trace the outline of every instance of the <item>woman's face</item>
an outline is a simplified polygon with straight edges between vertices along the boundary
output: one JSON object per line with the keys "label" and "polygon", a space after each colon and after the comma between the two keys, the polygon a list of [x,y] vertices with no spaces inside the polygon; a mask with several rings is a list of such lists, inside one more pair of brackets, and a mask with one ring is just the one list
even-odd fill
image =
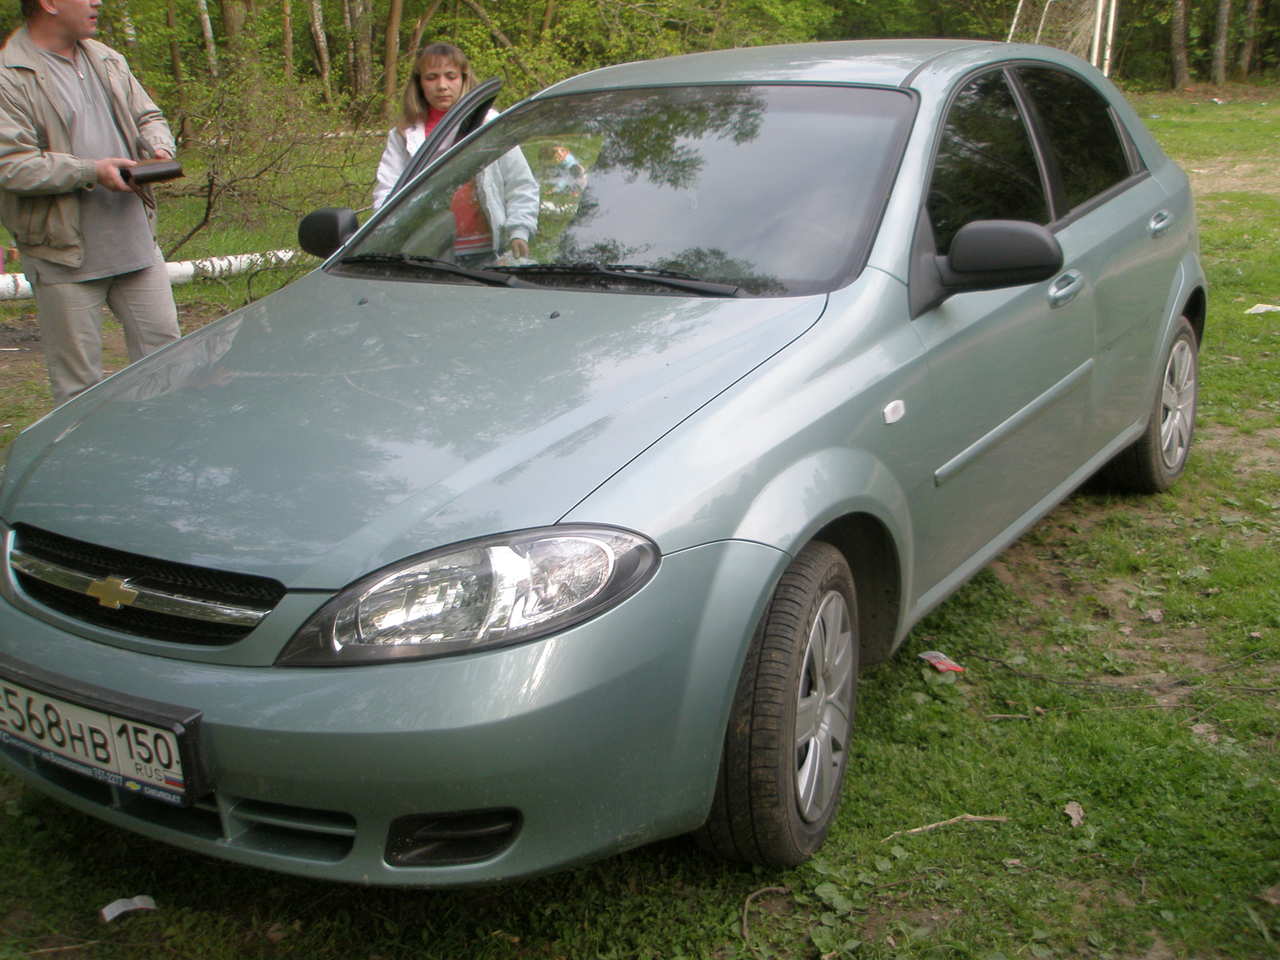
{"label": "woman's face", "polygon": [[446,111],[456,103],[461,94],[464,78],[462,71],[451,61],[443,58],[430,59],[419,74],[420,87],[429,107],[439,111]]}

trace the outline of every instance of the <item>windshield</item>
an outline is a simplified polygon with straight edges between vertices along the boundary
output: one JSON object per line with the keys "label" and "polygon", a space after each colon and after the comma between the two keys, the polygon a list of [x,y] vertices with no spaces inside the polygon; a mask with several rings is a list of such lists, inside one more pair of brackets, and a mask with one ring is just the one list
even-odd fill
{"label": "windshield", "polygon": [[793,85],[731,86],[626,89],[555,97],[527,104],[498,118],[394,201],[369,233],[345,253],[336,269],[449,283],[492,282],[493,271],[541,286],[720,296],[785,296],[830,291],[851,279],[864,261],[903,147],[914,103],[904,92],[878,88]]}

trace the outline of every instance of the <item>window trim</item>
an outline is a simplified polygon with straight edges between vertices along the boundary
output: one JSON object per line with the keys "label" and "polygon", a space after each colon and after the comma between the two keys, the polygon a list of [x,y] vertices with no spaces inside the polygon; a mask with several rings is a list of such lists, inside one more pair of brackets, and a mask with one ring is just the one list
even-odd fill
{"label": "window trim", "polygon": [[[1073,223],[1150,176],[1149,171],[1124,124],[1119,120],[1114,106],[1096,86],[1077,73],[1059,64],[1029,60],[1016,60],[1003,64],[1009,80],[1025,110],[1027,123],[1038,152],[1044,155],[1050,167],[1050,200],[1053,217],[1047,227],[1055,233]],[[1075,207],[1066,208],[1065,182],[1053,153],[1048,126],[1022,81],[1020,69],[1038,69],[1063,74],[1083,84],[1098,94],[1105,104],[1107,114],[1130,171],[1128,175]]]}

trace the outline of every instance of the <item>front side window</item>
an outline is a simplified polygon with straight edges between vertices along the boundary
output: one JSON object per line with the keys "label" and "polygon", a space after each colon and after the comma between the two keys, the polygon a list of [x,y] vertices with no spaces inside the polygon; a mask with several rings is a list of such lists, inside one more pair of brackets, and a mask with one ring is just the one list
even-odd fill
{"label": "front side window", "polygon": [[993,219],[1024,220],[1042,224],[1048,223],[1049,210],[1040,172],[1026,126],[1001,72],[990,72],[972,80],[959,92],[949,109],[927,197],[927,208],[934,230],[938,253],[946,254],[956,231],[971,221]]}
{"label": "front side window", "polygon": [[1132,171],[1108,104],[1101,94],[1079,78],[1059,70],[1037,67],[1020,67],[1017,74],[1044,125],[1050,151],[1063,187],[1064,213],[1074,209],[1127,178]]}
{"label": "front side window", "polygon": [[[335,269],[400,278],[416,265],[394,263],[396,258],[462,264],[542,286],[634,292],[698,294],[749,296],[799,295],[831,290],[847,281],[865,259],[904,145],[915,102],[903,92],[879,88],[797,85],[727,85],[616,90],[555,97],[527,104],[491,122],[464,148],[443,159],[417,186],[405,191]],[[423,280],[468,283],[466,276],[424,267]],[[510,241],[515,235],[527,239],[527,253]]]}

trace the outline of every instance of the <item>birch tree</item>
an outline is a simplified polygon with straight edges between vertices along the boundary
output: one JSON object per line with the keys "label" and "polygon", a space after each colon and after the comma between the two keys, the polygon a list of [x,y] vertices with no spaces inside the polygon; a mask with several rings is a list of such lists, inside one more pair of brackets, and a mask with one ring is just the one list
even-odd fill
{"label": "birch tree", "polygon": [[197,0],[197,7],[204,43],[207,65],[210,76],[214,78],[220,77],[219,70],[217,50],[207,3],[207,0]]}
{"label": "birch tree", "polygon": [[320,0],[310,0],[310,30],[316,53],[318,72],[320,77],[323,95],[326,103],[332,103],[333,97],[331,82],[331,64],[328,43],[324,26],[323,9]]}

